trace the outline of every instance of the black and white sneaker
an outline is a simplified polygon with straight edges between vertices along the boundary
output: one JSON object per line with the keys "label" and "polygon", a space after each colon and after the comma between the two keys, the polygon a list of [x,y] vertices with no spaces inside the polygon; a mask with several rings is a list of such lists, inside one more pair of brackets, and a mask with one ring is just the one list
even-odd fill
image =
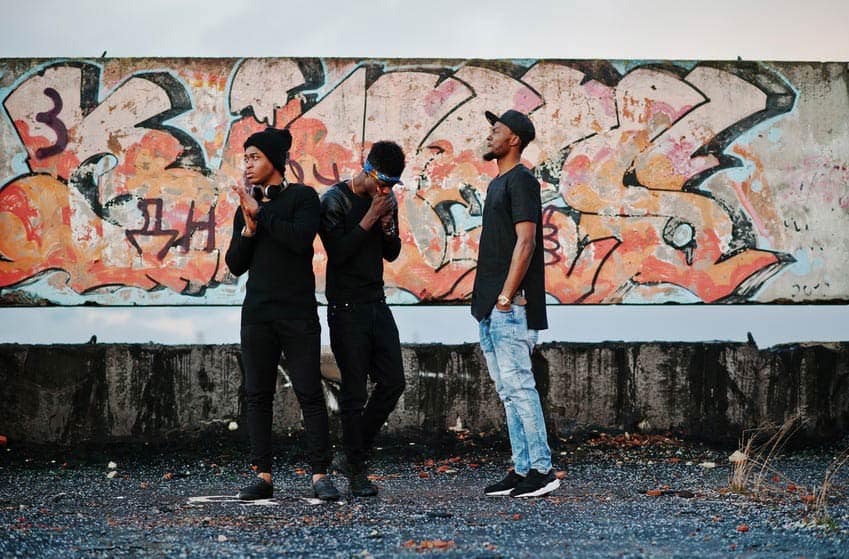
{"label": "black and white sneaker", "polygon": [[560,480],[555,477],[553,468],[545,474],[543,474],[532,468],[526,477],[516,485],[516,487],[509,493],[511,497],[537,497],[545,495],[557,489],[560,485]]}
{"label": "black and white sneaker", "polygon": [[485,495],[490,496],[505,496],[510,495],[512,490],[516,488],[519,483],[526,479],[522,476],[516,473],[512,468],[502,480],[485,488]]}
{"label": "black and white sneaker", "polygon": [[238,494],[238,499],[243,500],[253,500],[268,499],[273,496],[273,486],[259,477],[256,482],[241,489]]}
{"label": "black and white sneaker", "polygon": [[327,475],[319,478],[311,484],[312,486],[315,497],[324,500],[332,501],[339,500],[340,494],[334,485],[332,481]]}

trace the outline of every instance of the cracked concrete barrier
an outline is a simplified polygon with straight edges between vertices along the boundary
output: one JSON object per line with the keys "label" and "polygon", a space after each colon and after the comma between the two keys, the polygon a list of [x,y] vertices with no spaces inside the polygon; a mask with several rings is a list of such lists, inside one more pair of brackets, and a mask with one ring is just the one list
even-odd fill
{"label": "cracked concrete barrier", "polygon": [[[735,442],[742,430],[769,422],[780,424],[797,413],[805,422],[797,437],[814,443],[844,437],[849,425],[849,343],[784,345],[761,350],[750,344],[718,343],[626,343],[580,344],[555,343],[539,346],[532,357],[550,433],[565,436],[579,429],[596,428],[634,430],[638,424],[656,431],[674,430],[699,439],[717,442]],[[103,445],[118,442],[174,443],[195,441],[207,436],[246,437],[244,429],[228,432],[230,421],[245,425],[239,345],[174,346],[121,344],[51,345],[0,344],[0,433],[13,442],[28,444]],[[385,431],[410,439],[438,435],[450,430],[466,429],[473,433],[505,431],[502,408],[477,345],[404,345],[403,350],[407,388]],[[281,435],[301,429],[300,409],[287,377],[285,358],[281,363],[275,405],[274,430]],[[337,414],[338,370],[328,349],[321,360],[329,408]]]}

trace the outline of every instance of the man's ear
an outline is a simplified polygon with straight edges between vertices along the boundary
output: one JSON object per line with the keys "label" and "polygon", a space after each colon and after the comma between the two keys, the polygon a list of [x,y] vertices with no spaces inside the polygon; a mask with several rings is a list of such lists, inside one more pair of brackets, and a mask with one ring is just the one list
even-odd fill
{"label": "man's ear", "polygon": [[512,136],[510,140],[510,145],[513,146],[517,146],[521,151],[522,145],[522,143],[520,138],[516,134],[512,134]]}

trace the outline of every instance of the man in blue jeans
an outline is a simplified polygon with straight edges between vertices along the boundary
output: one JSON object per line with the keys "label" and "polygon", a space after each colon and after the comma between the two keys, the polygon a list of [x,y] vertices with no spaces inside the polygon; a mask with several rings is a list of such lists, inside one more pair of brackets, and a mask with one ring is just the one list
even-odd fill
{"label": "man in blue jeans", "polygon": [[514,466],[502,480],[485,488],[485,495],[509,495],[515,497],[533,497],[548,494],[560,486],[554,474],[543,413],[532,370],[531,355],[539,330],[547,328],[542,231],[540,184],[536,178],[520,161],[522,151],[535,137],[535,128],[527,116],[515,110],[508,110],[499,117],[488,111],[484,114],[492,126],[487,142],[488,150],[483,159],[497,162],[499,174],[489,183],[485,201],[477,267],[472,298],[472,314],[479,321],[481,346],[489,371],[505,409]]}

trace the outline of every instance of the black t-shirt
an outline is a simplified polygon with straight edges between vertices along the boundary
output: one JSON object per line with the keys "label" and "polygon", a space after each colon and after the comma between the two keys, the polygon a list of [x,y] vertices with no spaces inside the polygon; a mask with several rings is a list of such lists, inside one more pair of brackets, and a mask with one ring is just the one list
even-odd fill
{"label": "black t-shirt", "polygon": [[[383,260],[394,261],[400,253],[401,241],[397,234],[391,235],[384,234],[379,219],[369,231],[364,230],[359,224],[371,205],[371,199],[358,196],[352,192],[347,183],[341,182],[328,189],[321,198],[321,218],[320,237],[327,253],[326,296],[329,303],[358,303],[379,301],[384,298]],[[397,225],[397,209],[394,220]]]}
{"label": "black t-shirt", "polygon": [[492,311],[508,274],[513,252],[517,239],[514,224],[525,221],[536,222],[535,247],[527,272],[518,289],[524,290],[527,301],[527,321],[529,329],[540,330],[548,328],[545,301],[545,287],[540,184],[528,168],[518,164],[506,173],[495,178],[489,184],[485,200],[476,274],[474,283],[471,312],[478,321],[487,318]]}
{"label": "black t-shirt", "polygon": [[318,196],[314,189],[301,184],[291,184],[271,200],[261,203],[257,218],[257,229],[253,237],[243,237],[241,233],[245,223],[241,208],[235,213],[231,240],[225,258],[228,268],[237,277],[249,271],[245,297],[242,307],[242,324],[252,324],[287,319],[318,319],[315,292],[315,280],[312,264],[314,239],[319,227],[320,209]]}

